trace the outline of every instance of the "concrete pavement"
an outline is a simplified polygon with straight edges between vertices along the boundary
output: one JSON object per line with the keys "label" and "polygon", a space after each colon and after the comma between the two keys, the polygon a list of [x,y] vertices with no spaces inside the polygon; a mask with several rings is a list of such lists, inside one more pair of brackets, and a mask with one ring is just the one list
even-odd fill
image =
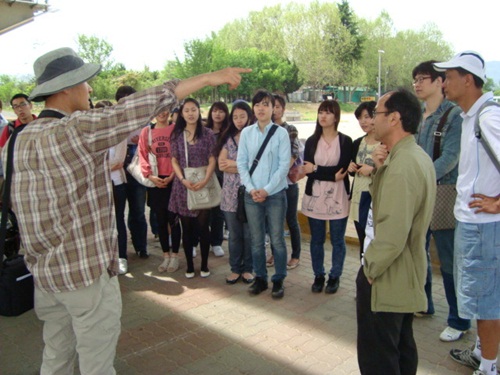
{"label": "concrete pavement", "polygon": [[[278,301],[272,299],[269,290],[258,296],[248,296],[246,284],[226,285],[225,278],[229,273],[228,256],[217,258],[211,253],[208,264],[212,274],[207,280],[199,277],[200,255],[195,260],[196,278],[189,280],[184,277],[185,261],[181,253],[181,269],[172,274],[160,273],[156,270],[162,258],[159,242],[149,237],[150,259],[140,259],[131,253],[129,257],[129,273],[120,277],[123,302],[122,332],[118,345],[115,366],[118,374],[256,374],[358,374],[356,347],[355,280],[359,266],[358,253],[356,245],[349,245],[339,291],[336,295],[314,294],[309,290],[313,280],[307,239],[303,240],[300,267],[290,271],[285,283],[285,298]],[[440,274],[434,266],[434,298],[436,313],[434,317],[415,319],[414,328],[419,354],[419,374],[471,374],[472,370],[456,363],[448,357],[450,348],[470,346],[475,341],[475,328],[458,343],[442,343],[437,337],[446,324],[447,307]],[[0,317],[0,374],[9,375],[37,374],[40,368],[43,345],[42,340],[42,325],[32,310],[18,317],[10,318]],[[329,257],[325,265],[331,265]]]}

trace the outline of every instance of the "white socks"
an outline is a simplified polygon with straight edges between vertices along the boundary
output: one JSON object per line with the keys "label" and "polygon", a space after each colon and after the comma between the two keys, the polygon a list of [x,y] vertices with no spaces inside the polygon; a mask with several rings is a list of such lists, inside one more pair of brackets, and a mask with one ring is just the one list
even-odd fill
{"label": "white socks", "polygon": [[497,357],[493,360],[489,360],[482,357],[481,349],[481,345],[479,337],[477,337],[475,346],[473,352],[474,356],[476,356],[476,358],[480,359],[480,363],[479,370],[483,371],[486,375],[497,375]]}
{"label": "white socks", "polygon": [[497,364],[497,359],[491,360],[485,359],[481,357],[481,362],[479,368],[479,370],[483,371],[486,375],[497,375],[497,367],[496,362]]}

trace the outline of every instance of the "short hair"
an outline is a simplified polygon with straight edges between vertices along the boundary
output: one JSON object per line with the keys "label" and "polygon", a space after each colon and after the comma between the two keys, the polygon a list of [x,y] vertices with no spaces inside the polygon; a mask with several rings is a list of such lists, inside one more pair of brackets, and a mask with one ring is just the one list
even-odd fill
{"label": "short hair", "polygon": [[458,67],[456,68],[452,68],[454,69],[460,74],[458,75],[464,76],[468,74],[471,74],[474,80],[474,81],[476,88],[481,89],[483,88],[484,84],[483,80],[469,71],[468,71],[465,69]]}
{"label": "short hair", "polygon": [[365,101],[367,102],[362,102],[356,109],[354,113],[357,120],[358,119],[359,120],[362,115],[363,111],[365,111],[366,110],[369,115],[369,116],[373,118],[373,110],[374,112],[376,106],[376,102],[374,101]]}
{"label": "short hair", "polygon": [[439,62],[435,60],[430,60],[421,63],[414,68],[412,72],[412,76],[415,80],[416,75],[421,74],[429,75],[430,76],[432,81],[435,81],[439,76],[440,78],[441,76],[443,83],[446,77],[444,71],[439,71],[435,70],[434,65],[434,64]]}
{"label": "short hair", "polygon": [[256,92],[252,99],[252,109],[256,104],[261,102],[266,99],[270,100],[269,101],[272,105],[273,108],[275,104],[275,100],[274,97],[270,92],[266,90],[261,89]]}
{"label": "short hair", "polygon": [[97,102],[94,107],[95,108],[97,109],[98,108],[110,107],[114,105],[113,104],[111,101],[107,100],[102,100],[98,102]]}
{"label": "short hair", "polygon": [[10,102],[11,107],[13,102],[15,99],[24,98],[28,103],[32,103],[31,102],[29,99],[28,95],[27,95],[23,93],[18,93],[13,96],[10,101]]}
{"label": "short hair", "polygon": [[420,103],[417,97],[409,91],[403,88],[400,88],[389,93],[389,97],[385,103],[386,110],[390,113],[399,112],[403,129],[403,130],[411,134],[415,134],[422,118],[422,111]]}
{"label": "short hair", "polygon": [[133,87],[129,86],[120,86],[117,90],[115,97],[116,102],[117,102],[121,99],[137,92]]}
{"label": "short hair", "polygon": [[282,108],[286,108],[286,102],[283,96],[276,94],[272,95],[274,96],[275,101],[279,102],[279,103]]}

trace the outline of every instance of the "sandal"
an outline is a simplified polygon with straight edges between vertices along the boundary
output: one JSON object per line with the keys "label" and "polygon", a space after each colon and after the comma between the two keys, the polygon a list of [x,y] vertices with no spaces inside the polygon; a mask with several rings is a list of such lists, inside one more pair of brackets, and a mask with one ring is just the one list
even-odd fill
{"label": "sandal", "polygon": [[179,268],[179,257],[171,257],[170,260],[170,262],[167,269],[167,272],[172,273],[178,270]]}
{"label": "sandal", "polygon": [[170,258],[171,257],[164,257],[163,261],[158,267],[158,272],[162,273],[166,271],[169,266]]}
{"label": "sandal", "polygon": [[291,258],[287,265],[287,269],[290,270],[294,269],[299,266],[300,262],[300,259]]}
{"label": "sandal", "polygon": [[273,267],[274,265],[274,256],[271,255],[267,260],[266,263],[266,267]]}

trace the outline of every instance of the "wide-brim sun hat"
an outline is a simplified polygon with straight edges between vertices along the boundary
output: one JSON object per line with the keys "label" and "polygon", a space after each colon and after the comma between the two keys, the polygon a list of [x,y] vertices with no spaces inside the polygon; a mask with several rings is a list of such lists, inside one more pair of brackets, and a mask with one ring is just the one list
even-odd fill
{"label": "wide-brim sun hat", "polygon": [[34,71],[37,85],[31,93],[29,99],[36,102],[43,101],[49,96],[82,83],[90,79],[99,73],[102,65],[93,63],[86,63],[70,48],[64,47],[48,52],[37,59],[34,64]]}
{"label": "wide-brim sun hat", "polygon": [[437,71],[444,71],[448,69],[452,69],[461,68],[469,72],[474,75],[480,79],[485,83],[487,82],[484,60],[478,52],[468,50],[461,52],[456,55],[450,60],[446,62],[436,63],[433,64]]}

